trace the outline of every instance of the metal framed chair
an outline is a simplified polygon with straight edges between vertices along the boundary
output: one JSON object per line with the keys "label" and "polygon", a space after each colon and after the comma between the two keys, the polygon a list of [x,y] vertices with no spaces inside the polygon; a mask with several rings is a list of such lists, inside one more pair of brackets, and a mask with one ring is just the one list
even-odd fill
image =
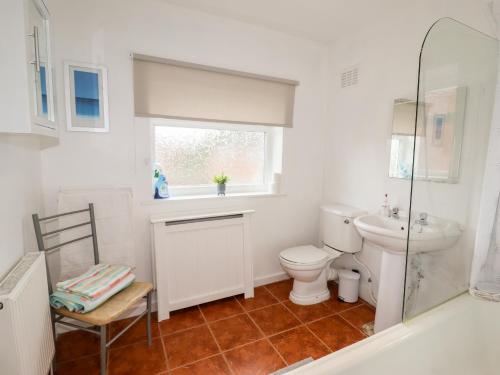
{"label": "metal framed chair", "polygon": [[[151,324],[151,296],[153,288],[152,283],[136,281],[126,288],[112,297],[93,311],[86,313],[71,312],[65,308],[51,308],[52,329],[56,341],[55,329],[57,323],[68,327],[80,329],[100,336],[100,374],[105,375],[107,367],[107,350],[110,346],[114,342],[145,315],[147,315],[147,334],[148,346],[152,345]],[[58,251],[63,247],[70,244],[92,238],[94,263],[99,264],[99,255],[94,210],[94,206],[90,202],[88,208],[40,218],[38,214],[32,215],[38,247],[39,251],[45,251],[49,293],[52,294],[52,285],[47,257],[51,254]],[[146,301],[146,309],[128,325],[107,342],[107,326],[144,297]],[[85,213],[89,212],[89,220],[78,224],[42,233],[41,223],[65,216]],[[75,238],[46,248],[44,238],[83,226],[90,226],[90,234]],[[82,326],[63,319],[70,319],[87,324]]]}

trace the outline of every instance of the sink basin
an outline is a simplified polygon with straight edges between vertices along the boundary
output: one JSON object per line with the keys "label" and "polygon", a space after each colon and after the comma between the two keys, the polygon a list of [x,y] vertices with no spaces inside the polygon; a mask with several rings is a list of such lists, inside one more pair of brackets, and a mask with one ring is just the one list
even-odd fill
{"label": "sink basin", "polygon": [[[407,249],[408,217],[403,217],[399,219],[391,218],[380,215],[372,214],[358,217],[353,221],[362,237],[390,252],[397,253],[405,253]],[[450,248],[457,242],[461,235],[462,231],[459,224],[453,221],[441,219],[433,216],[429,216],[427,225],[413,224],[410,231],[409,253],[429,252],[443,250]]]}

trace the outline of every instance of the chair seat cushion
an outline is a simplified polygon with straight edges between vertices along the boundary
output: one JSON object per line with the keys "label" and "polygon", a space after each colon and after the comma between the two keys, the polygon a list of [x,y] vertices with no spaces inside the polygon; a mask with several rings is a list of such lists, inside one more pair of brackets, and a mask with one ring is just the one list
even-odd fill
{"label": "chair seat cushion", "polygon": [[118,293],[94,310],[88,313],[81,313],[71,312],[65,308],[54,309],[56,314],[94,325],[100,326],[108,324],[113,321],[114,321],[145,296],[153,289],[153,284],[146,282],[133,282],[130,286]]}

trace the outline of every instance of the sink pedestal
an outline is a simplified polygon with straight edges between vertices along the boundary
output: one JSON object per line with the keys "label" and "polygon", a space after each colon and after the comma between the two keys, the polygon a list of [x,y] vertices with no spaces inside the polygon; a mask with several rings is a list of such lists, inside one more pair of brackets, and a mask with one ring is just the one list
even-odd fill
{"label": "sink pedestal", "polygon": [[430,216],[426,225],[421,225],[408,233],[408,226],[410,221],[408,217],[389,217],[382,215],[373,214],[358,217],[354,219],[354,224],[365,241],[369,241],[383,250],[382,255],[380,277],[374,332],[378,332],[402,322],[404,294],[406,258],[407,246],[410,254],[429,253],[452,248],[461,236],[462,230],[457,222]]}
{"label": "sink pedestal", "polygon": [[404,287],[406,260],[406,253],[393,253],[383,249],[382,253],[380,277],[375,323],[374,329],[376,333],[399,323],[402,321]]}

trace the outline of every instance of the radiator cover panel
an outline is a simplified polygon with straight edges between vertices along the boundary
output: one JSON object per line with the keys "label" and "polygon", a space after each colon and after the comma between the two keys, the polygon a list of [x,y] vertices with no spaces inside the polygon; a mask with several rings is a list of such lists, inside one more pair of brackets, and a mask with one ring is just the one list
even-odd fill
{"label": "radiator cover panel", "polygon": [[155,271],[159,320],[168,319],[170,311],[195,305],[242,293],[248,298],[253,296],[253,284],[252,257],[249,232],[249,217],[245,214],[233,214],[184,218],[180,220],[173,219],[166,221],[161,221],[153,223],[153,236],[154,250],[153,254]]}

